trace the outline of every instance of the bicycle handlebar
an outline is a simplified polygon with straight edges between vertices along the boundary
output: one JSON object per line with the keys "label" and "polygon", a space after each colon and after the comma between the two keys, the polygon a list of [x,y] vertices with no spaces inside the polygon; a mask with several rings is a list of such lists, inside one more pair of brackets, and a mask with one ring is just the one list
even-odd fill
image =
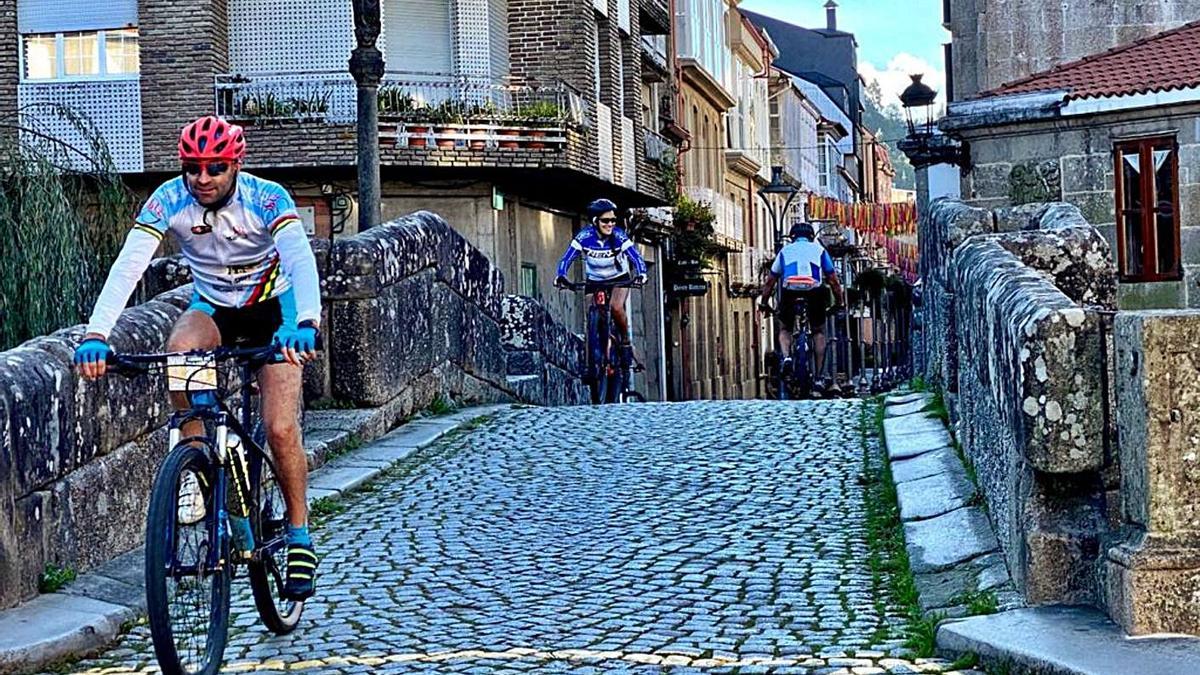
{"label": "bicycle handlebar", "polygon": [[[117,374],[133,375],[146,374],[152,370],[151,366],[165,364],[170,357],[192,355],[213,355],[218,362],[234,360],[245,363],[261,360],[275,362],[282,362],[282,350],[281,345],[273,343],[262,347],[244,348],[219,347],[212,349],[199,349],[175,352],[165,352],[141,354],[120,354],[109,348],[105,359],[110,369]],[[317,350],[323,349],[322,340],[318,336]]]}
{"label": "bicycle handlebar", "polygon": [[591,281],[579,283],[568,281],[562,283],[556,284],[560,290],[585,291],[588,287],[615,288],[644,288],[645,282],[638,282],[634,279],[629,281],[617,282]]}

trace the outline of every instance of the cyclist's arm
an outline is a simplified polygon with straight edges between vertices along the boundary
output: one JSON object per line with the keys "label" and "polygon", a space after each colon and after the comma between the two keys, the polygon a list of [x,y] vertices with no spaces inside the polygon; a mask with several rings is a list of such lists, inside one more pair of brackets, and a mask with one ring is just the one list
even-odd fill
{"label": "cyclist's arm", "polygon": [[298,217],[283,216],[284,220],[277,223],[272,232],[280,258],[280,265],[290,280],[296,299],[297,323],[308,320],[319,326],[321,315],[321,303],[319,278],[315,257],[302,223]]}
{"label": "cyclist's arm", "polygon": [[830,286],[834,293],[836,301],[838,305],[845,306],[845,300],[843,288],[836,272],[836,268],[827,252],[822,251],[821,258],[821,265],[823,273],[826,277]]}
{"label": "cyclist's arm", "polygon": [[87,337],[99,337],[106,340],[155,253],[163,236],[156,228],[138,223],[130,232],[117,258],[113,264],[102,290],[97,300],[87,326]]}
{"label": "cyclist's arm", "polygon": [[621,251],[624,252],[631,262],[637,275],[642,276],[647,274],[647,267],[645,262],[633,241],[622,233]]}
{"label": "cyclist's arm", "polygon": [[573,239],[558,264],[556,275],[558,277],[566,278],[574,261],[579,257],[582,252],[582,246],[577,237]]}
{"label": "cyclist's arm", "polygon": [[770,268],[768,276],[763,288],[760,299],[760,304],[765,304],[774,289],[779,277],[782,275],[782,251],[775,258]]}

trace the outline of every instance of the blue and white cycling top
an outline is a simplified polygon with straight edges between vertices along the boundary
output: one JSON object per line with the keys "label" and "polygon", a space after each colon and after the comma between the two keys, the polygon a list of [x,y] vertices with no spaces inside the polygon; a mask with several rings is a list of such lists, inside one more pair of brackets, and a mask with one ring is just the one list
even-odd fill
{"label": "blue and white cycling top", "polygon": [[211,211],[199,203],[188,190],[182,175],[162,184],[144,204],[98,300],[87,330],[107,336],[158,246],[168,231],[178,241],[184,258],[190,267],[197,296],[217,307],[238,308],[279,297],[294,287],[297,321],[320,320],[320,291],[315,259],[292,198],[281,185],[241,171],[234,192],[225,206]]}
{"label": "blue and white cycling top", "polygon": [[594,226],[587,226],[578,233],[571,243],[558,264],[557,276],[566,277],[572,264],[581,254],[584,258],[585,278],[589,281],[609,281],[629,273],[621,258],[628,258],[633,267],[634,275],[645,275],[647,270],[646,264],[632,241],[621,228],[615,226],[612,235],[605,239]]}
{"label": "blue and white cycling top", "polygon": [[809,290],[820,286],[825,276],[835,272],[832,259],[820,244],[801,238],[782,248],[772,264],[771,274],[778,279],[781,289],[797,291]]}

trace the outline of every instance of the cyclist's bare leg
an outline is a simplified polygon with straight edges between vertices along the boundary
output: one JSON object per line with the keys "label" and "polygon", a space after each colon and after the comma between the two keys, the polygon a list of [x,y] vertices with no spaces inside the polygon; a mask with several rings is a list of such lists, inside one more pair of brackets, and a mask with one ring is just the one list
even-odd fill
{"label": "cyclist's bare leg", "polygon": [[[200,349],[211,349],[221,345],[220,333],[214,320],[202,311],[190,310],[184,312],[174,325],[166,346],[167,351],[186,351]],[[203,421],[198,420],[190,420],[181,425],[181,432],[184,437],[204,435]],[[175,410],[186,410],[190,407],[185,392],[169,392],[170,402]]]}
{"label": "cyclist's bare leg", "polygon": [[623,340],[628,341],[630,337],[626,308],[626,303],[629,293],[629,289],[625,287],[612,288],[611,303],[612,315],[614,323],[617,329],[617,335],[622,336]]}
{"label": "cyclist's bare leg", "polygon": [[792,335],[790,329],[782,325],[781,325],[778,332],[778,337],[781,353],[786,358],[791,355],[792,347]]}
{"label": "cyclist's bare leg", "polygon": [[813,328],[812,331],[815,354],[814,356],[815,362],[815,371],[812,377],[817,378],[822,378],[825,354],[826,339],[823,328]]}
{"label": "cyclist's bare leg", "polygon": [[306,497],[308,474],[307,460],[302,444],[302,435],[300,427],[299,408],[302,385],[302,368],[284,363],[264,366],[258,375],[262,404],[262,414],[268,442],[274,456],[279,479],[288,511],[290,524],[294,527],[304,526],[307,522],[307,510]]}

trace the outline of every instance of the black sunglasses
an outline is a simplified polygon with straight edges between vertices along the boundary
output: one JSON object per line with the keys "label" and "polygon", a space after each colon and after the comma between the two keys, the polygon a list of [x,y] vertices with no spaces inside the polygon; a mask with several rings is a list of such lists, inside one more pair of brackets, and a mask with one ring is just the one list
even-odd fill
{"label": "black sunglasses", "polygon": [[210,177],[217,177],[225,173],[229,168],[229,162],[208,162],[204,163],[194,162],[186,162],[182,164],[184,172],[192,176],[199,176],[204,169]]}
{"label": "black sunglasses", "polygon": [[618,222],[618,218],[602,218],[598,219],[600,223],[604,223],[609,224],[609,223],[614,224]]}

